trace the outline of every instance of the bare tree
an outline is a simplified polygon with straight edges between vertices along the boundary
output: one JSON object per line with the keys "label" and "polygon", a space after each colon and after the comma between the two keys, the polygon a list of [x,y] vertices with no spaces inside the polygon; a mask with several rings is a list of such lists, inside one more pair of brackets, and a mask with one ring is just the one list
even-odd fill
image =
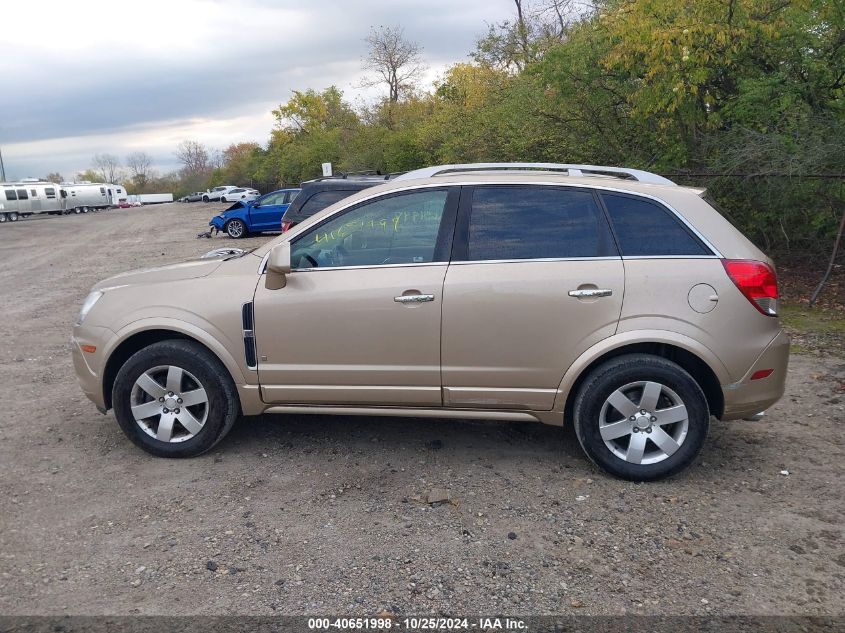
{"label": "bare tree", "polygon": [[375,75],[374,79],[365,80],[365,85],[387,84],[389,91],[389,102],[396,103],[402,95],[413,88],[426,68],[421,59],[422,48],[415,42],[405,39],[404,30],[401,26],[372,28],[370,33],[365,39],[370,51],[364,61],[364,68]]}
{"label": "bare tree", "polygon": [[46,182],[51,182],[57,184],[64,182],[64,178],[60,173],[56,172],[51,172],[41,179]]}
{"label": "bare tree", "polygon": [[143,189],[146,185],[152,176],[152,157],[144,151],[137,151],[131,153],[126,156],[126,165],[129,170],[131,179],[137,188]]}
{"label": "bare tree", "polygon": [[225,166],[226,162],[225,158],[224,153],[217,149],[213,149],[210,153],[209,164],[212,169],[221,169]]}
{"label": "bare tree", "polygon": [[95,154],[92,160],[92,165],[104,182],[113,183],[120,179],[120,162],[117,156],[105,153],[103,154]]}
{"label": "bare tree", "polygon": [[208,171],[210,166],[208,149],[202,144],[194,140],[185,140],[179,144],[176,153],[176,157],[183,166],[182,170],[186,175],[194,176],[202,174]]}

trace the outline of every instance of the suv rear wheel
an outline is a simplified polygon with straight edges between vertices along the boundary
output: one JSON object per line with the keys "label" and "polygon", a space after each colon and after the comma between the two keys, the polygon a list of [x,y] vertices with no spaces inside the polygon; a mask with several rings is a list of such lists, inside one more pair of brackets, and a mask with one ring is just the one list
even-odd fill
{"label": "suv rear wheel", "polygon": [[580,444],[592,461],[615,476],[634,481],[649,481],[671,476],[687,467],[701,451],[709,429],[709,407],[704,393],[692,376],[677,364],[664,358],[645,354],[631,354],[614,358],[594,369],[581,385],[574,403],[574,428]]}
{"label": "suv rear wheel", "polygon": [[228,433],[237,417],[239,407],[236,390],[227,371],[220,361],[203,347],[193,341],[169,340],[150,345],[130,357],[118,372],[113,389],[113,400],[115,415],[121,428],[130,440],[151,454],[163,457],[189,457],[198,455],[210,449]]}

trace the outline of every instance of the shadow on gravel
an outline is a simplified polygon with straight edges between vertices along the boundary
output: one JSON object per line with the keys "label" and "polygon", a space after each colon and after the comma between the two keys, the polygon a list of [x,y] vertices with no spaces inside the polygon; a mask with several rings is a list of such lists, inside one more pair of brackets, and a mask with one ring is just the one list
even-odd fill
{"label": "shadow on gravel", "polygon": [[238,421],[230,434],[215,450],[257,451],[285,447],[310,448],[317,452],[340,446],[350,450],[372,450],[375,444],[380,455],[405,449],[428,451],[460,452],[465,450],[482,451],[497,451],[535,452],[538,459],[552,457],[557,463],[561,460],[586,462],[571,427],[553,427],[539,423],[388,417],[265,414],[261,416],[245,417]]}

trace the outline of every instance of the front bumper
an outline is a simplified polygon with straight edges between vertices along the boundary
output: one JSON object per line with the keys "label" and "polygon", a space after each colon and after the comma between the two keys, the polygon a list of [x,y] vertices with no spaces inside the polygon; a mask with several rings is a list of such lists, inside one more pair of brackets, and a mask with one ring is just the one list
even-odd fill
{"label": "front bumper", "polygon": [[[103,371],[105,367],[106,352],[111,341],[115,336],[113,332],[106,328],[90,326],[75,326],[71,342],[72,357],[76,375],[83,392],[102,412],[106,409],[103,387]],[[83,345],[96,347],[96,352],[85,352],[81,350]]]}
{"label": "front bumper", "polygon": [[209,226],[213,227],[222,232],[225,222],[226,221],[218,216],[214,216],[209,222]]}
{"label": "front bumper", "polygon": [[[784,393],[788,365],[790,338],[782,329],[769,344],[740,381],[722,387],[724,398],[724,410],[721,420],[733,420],[751,417],[767,409],[779,400]],[[750,380],[756,371],[774,369],[768,377],[755,380]]]}

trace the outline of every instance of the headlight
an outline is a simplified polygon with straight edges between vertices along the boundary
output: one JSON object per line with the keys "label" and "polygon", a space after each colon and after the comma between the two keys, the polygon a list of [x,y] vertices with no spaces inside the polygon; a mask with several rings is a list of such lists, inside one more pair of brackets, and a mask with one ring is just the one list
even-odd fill
{"label": "headlight", "polygon": [[102,291],[96,290],[98,291],[92,291],[86,298],[82,306],[76,322],[79,326],[83,321],[88,313],[96,303],[104,294]]}

